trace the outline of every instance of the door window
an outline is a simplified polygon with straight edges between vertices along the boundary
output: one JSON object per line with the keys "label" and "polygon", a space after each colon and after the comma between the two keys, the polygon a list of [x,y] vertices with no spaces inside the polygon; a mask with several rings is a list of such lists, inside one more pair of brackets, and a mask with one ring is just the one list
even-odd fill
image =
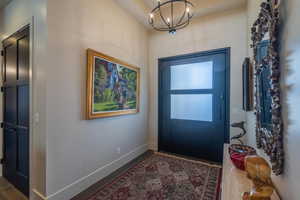
{"label": "door window", "polygon": [[213,96],[212,92],[213,86],[213,61],[201,61],[203,62],[192,63],[177,65],[170,65],[170,71],[171,81],[170,79],[171,100],[170,119],[191,120],[199,121],[212,122],[213,120]]}
{"label": "door window", "polygon": [[202,121],[212,121],[212,94],[181,94],[179,95],[171,95],[171,119],[191,120]]}
{"label": "door window", "polygon": [[212,89],[213,85],[213,64],[212,60],[207,62],[201,62],[189,64],[171,66],[171,90],[179,90],[198,89]]}

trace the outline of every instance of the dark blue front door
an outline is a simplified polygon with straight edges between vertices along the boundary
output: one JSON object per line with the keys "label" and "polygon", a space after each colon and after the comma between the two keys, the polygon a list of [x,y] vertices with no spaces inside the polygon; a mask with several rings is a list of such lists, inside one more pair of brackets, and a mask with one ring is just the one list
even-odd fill
{"label": "dark blue front door", "polygon": [[223,157],[223,148],[224,142],[228,140],[228,107],[229,103],[228,94],[229,83],[226,77],[229,72],[228,59],[229,48],[216,51],[205,52],[192,55],[181,56],[170,58],[160,60],[159,73],[160,80],[159,87],[159,150],[179,154],[196,157],[216,162],[221,162]]}
{"label": "dark blue front door", "polygon": [[4,155],[3,160],[3,175],[6,179],[27,196],[29,195],[29,115],[29,60],[30,56],[29,45],[29,27],[27,27],[22,30],[14,34],[2,42],[3,48],[3,54],[4,62],[2,71],[3,73],[3,81],[2,85],[3,95],[3,121],[2,125],[3,129],[3,151]]}

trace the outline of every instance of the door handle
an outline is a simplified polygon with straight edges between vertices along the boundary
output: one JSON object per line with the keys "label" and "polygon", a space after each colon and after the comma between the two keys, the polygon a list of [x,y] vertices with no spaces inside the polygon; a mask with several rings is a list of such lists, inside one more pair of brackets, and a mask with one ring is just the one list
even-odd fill
{"label": "door handle", "polygon": [[8,131],[15,132],[17,131],[17,128],[11,128],[7,129]]}
{"label": "door handle", "polygon": [[224,98],[223,92],[220,96],[220,98],[223,102]]}
{"label": "door handle", "polygon": [[222,104],[220,104],[219,108],[220,106],[219,113],[219,120],[222,120]]}
{"label": "door handle", "polygon": [[11,131],[17,132],[17,127],[7,127],[6,130]]}
{"label": "door handle", "polygon": [[224,99],[224,95],[225,94],[221,93],[220,98],[221,102],[220,100],[219,107],[219,120],[222,120],[223,113],[223,109],[222,108]]}

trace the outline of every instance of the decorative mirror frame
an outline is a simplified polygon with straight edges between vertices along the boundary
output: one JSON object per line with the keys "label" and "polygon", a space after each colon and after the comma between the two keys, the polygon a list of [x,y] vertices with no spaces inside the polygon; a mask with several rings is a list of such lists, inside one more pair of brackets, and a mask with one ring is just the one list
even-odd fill
{"label": "decorative mirror frame", "polygon": [[[255,22],[251,30],[252,34],[251,40],[254,53],[255,81],[255,104],[256,126],[256,137],[257,147],[263,149],[270,158],[270,161],[272,165],[272,169],[275,175],[279,175],[283,173],[284,158],[283,141],[283,125],[281,115],[280,79],[280,61],[278,46],[278,38],[280,19],[279,12],[280,0],[268,0],[261,4],[261,8],[258,19]],[[265,67],[269,67],[270,71],[270,84],[271,108],[271,129],[263,128],[261,122],[261,109],[259,93],[259,75]],[[266,37],[269,40],[267,56],[262,59],[262,62],[257,62],[258,49],[259,45]]]}

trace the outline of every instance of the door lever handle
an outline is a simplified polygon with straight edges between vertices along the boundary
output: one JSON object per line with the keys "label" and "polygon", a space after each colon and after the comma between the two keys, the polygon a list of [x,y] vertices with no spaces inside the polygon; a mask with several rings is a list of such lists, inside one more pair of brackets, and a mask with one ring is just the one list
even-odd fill
{"label": "door lever handle", "polygon": [[221,93],[220,98],[221,99],[220,106],[219,115],[219,119],[222,120],[223,114],[223,109],[222,108],[224,99],[224,95],[225,94]]}
{"label": "door lever handle", "polygon": [[223,100],[224,100],[224,97],[223,92],[220,96],[220,99]]}

